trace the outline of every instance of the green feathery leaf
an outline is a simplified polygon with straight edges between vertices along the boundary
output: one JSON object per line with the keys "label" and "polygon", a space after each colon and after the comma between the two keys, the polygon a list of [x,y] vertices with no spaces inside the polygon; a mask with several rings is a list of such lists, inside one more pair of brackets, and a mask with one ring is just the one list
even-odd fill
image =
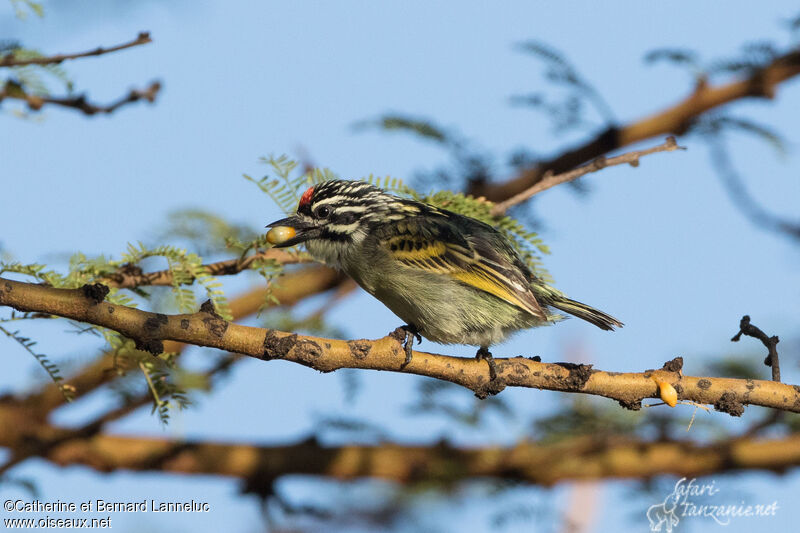
{"label": "green feathery leaf", "polygon": [[55,363],[51,362],[46,355],[36,352],[33,348],[36,343],[29,338],[21,336],[18,330],[12,331],[0,326],[0,332],[13,339],[19,343],[27,352],[33,356],[50,377],[55,385],[58,387],[66,401],[70,402],[73,399],[75,390],[72,386],[64,383],[58,367]]}

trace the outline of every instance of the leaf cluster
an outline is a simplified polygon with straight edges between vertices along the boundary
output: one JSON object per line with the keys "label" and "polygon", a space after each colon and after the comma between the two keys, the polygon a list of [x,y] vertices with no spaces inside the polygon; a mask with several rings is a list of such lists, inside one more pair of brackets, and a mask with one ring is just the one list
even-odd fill
{"label": "leaf cluster", "polygon": [[[24,98],[28,96],[39,97],[47,97],[52,93],[51,84],[55,82],[62,86],[70,95],[74,90],[73,82],[64,68],[57,64],[31,64],[0,67],[0,90],[10,96],[18,96]],[[34,49],[24,47],[17,41],[2,41],[0,45],[0,55],[5,56],[10,55],[19,60],[26,60],[44,57],[40,52]],[[42,7],[39,3],[26,0],[11,0],[19,15],[25,13],[20,7],[24,4],[36,13]]]}
{"label": "leaf cluster", "polygon": [[36,342],[27,337],[22,336],[19,330],[11,331],[0,325],[0,331],[17,342],[31,355],[32,355],[60,390],[66,401],[71,401],[75,392],[74,388],[64,382],[63,378],[57,365],[50,360],[47,356],[34,350]]}
{"label": "leaf cluster", "polygon": [[[68,272],[64,274],[40,264],[24,264],[17,262],[0,262],[0,274],[14,273],[56,288],[75,289],[87,284],[106,281],[121,273],[141,272],[144,261],[159,258],[166,261],[167,268],[172,278],[171,292],[173,305],[183,312],[195,312],[198,306],[196,291],[189,287],[196,282],[206,298],[211,300],[220,315],[230,320],[232,316],[221,283],[216,277],[209,274],[200,256],[179,248],[167,245],[150,248],[141,243],[129,244],[127,251],[118,259],[110,259],[104,256],[88,257],[82,253],[76,253],[70,258]],[[171,376],[176,367],[169,354],[155,358],[136,349],[132,341],[114,331],[96,326],[89,326],[81,332],[91,332],[105,339],[114,358],[114,366],[119,374],[123,375],[132,368],[138,368],[147,380],[161,419],[166,422],[168,418],[168,407],[175,405],[182,407],[188,404],[187,392],[176,384]],[[30,340],[20,335],[18,331],[13,332],[3,329],[5,333],[19,342],[27,351],[33,355],[64,393],[65,397],[69,397],[58,368],[49,358],[32,350],[33,345]],[[136,308],[142,300],[152,299],[153,294],[140,288],[122,289],[112,287],[105,299],[112,303]],[[4,321],[49,318],[46,314],[26,314],[22,316],[15,315]]]}
{"label": "leaf cluster", "polygon": [[563,54],[554,48],[540,41],[527,41],[519,45],[520,50],[538,59],[544,66],[544,77],[549,83],[564,91],[560,100],[554,100],[541,91],[512,97],[511,104],[528,106],[544,112],[550,119],[556,132],[562,132],[592,125],[585,117],[585,109],[587,105],[593,107],[604,123],[613,123],[615,119],[610,107],[590,82],[582,76],[576,67],[571,64]]}
{"label": "leaf cluster", "polygon": [[42,3],[32,0],[10,0],[12,6],[16,17],[24,20],[31,12],[39,17],[44,17],[44,9]]}

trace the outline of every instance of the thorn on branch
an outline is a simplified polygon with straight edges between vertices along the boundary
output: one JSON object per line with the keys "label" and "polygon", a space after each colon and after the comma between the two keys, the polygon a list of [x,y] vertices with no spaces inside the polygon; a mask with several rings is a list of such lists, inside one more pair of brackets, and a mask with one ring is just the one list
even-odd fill
{"label": "thorn on branch", "polygon": [[768,354],[763,363],[772,368],[772,381],[781,382],[780,375],[780,370],[778,354],[776,347],[779,341],[778,336],[769,336],[757,327],[751,324],[749,315],[744,315],[740,321],[739,332],[731,338],[731,342],[738,342],[743,334],[752,337],[761,341],[768,350]]}
{"label": "thorn on branch", "polygon": [[210,314],[213,316],[221,318],[221,317],[216,311],[215,307],[213,303],[210,299],[208,299],[202,303],[199,310],[202,312]]}
{"label": "thorn on branch", "polygon": [[568,377],[563,379],[563,382],[566,390],[572,390],[577,391],[582,390],[584,386],[594,372],[592,364],[579,364],[562,362],[555,364],[567,370],[569,373]]}
{"label": "thorn on branch", "polygon": [[484,400],[490,396],[493,396],[498,394],[504,390],[506,386],[504,381],[501,379],[494,379],[482,384],[473,390],[475,397],[481,400]]}
{"label": "thorn on branch", "polygon": [[142,350],[151,354],[157,356],[164,352],[161,330],[162,326],[168,324],[169,320],[166,315],[158,313],[148,313],[148,318],[144,321],[143,328],[144,335],[134,339],[136,349]]}
{"label": "thorn on branch", "polygon": [[676,357],[669,361],[665,362],[662,368],[663,370],[671,372],[676,372],[680,373],[682,371],[683,361],[683,357]]}
{"label": "thorn on branch", "polygon": [[642,409],[642,399],[620,399],[618,401],[619,405],[625,409],[633,411],[638,411]]}
{"label": "thorn on branch", "polygon": [[739,417],[744,413],[744,406],[741,401],[738,400],[736,394],[732,392],[725,392],[714,405],[714,407],[717,411],[727,413],[732,416]]}
{"label": "thorn on branch", "polygon": [[203,323],[211,334],[218,338],[222,338],[228,326],[228,322],[216,311],[214,304],[209,298],[200,306],[200,312],[208,314],[210,316],[203,319]]}
{"label": "thorn on branch", "polygon": [[148,338],[144,339],[134,339],[136,349],[147,352],[154,356],[157,356],[164,352],[164,347],[162,341],[158,339]]}
{"label": "thorn on branch", "polygon": [[81,288],[84,297],[94,302],[94,304],[98,304],[102,302],[111,290],[107,286],[100,283],[95,283],[93,284],[84,284]]}
{"label": "thorn on branch", "polygon": [[293,334],[282,336],[277,335],[273,329],[267,329],[265,335],[263,342],[263,348],[262,359],[266,360],[281,359],[286,357],[292,348],[296,347],[298,340],[298,334]]}

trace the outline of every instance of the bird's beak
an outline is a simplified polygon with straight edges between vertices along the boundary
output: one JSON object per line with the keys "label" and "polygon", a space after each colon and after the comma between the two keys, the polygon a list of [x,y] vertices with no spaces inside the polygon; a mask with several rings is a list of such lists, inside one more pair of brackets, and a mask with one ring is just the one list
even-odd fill
{"label": "bird's beak", "polygon": [[278,248],[290,247],[318,237],[321,233],[321,229],[317,227],[312,223],[304,220],[300,217],[295,215],[270,223],[266,227],[270,228],[282,226],[294,228],[296,232],[295,236],[274,246]]}

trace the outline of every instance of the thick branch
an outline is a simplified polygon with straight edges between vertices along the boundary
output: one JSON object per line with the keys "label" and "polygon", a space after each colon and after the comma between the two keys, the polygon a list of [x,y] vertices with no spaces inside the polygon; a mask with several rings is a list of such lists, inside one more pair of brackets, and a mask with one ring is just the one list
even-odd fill
{"label": "thick branch", "polygon": [[777,58],[745,79],[722,85],[712,86],[707,83],[699,83],[692,94],[680,102],[664,110],[621,127],[612,127],[590,141],[553,159],[524,170],[514,178],[502,183],[474,182],[469,186],[469,193],[477,197],[482,196],[493,202],[500,202],[521,193],[543,179],[548,171],[555,173],[565,172],[614,150],[654,137],[671,134],[683,134],[699,116],[708,111],[739,99],[750,97],[773,98],[777,87],[781,83],[800,74],[800,51],[795,50]]}
{"label": "thick branch", "polygon": [[[112,408],[97,416],[80,427],[59,431],[55,433],[34,431],[35,439],[26,439],[12,450],[12,457],[0,467],[0,479],[5,472],[33,456],[46,457],[50,450],[71,440],[85,440],[98,434],[109,422],[120,419],[144,405],[153,401],[152,395],[148,392],[137,396],[128,397],[122,405]],[[303,297],[328,288],[324,283],[331,279],[338,283],[336,290],[316,313],[322,314],[331,304],[358,286],[352,281],[329,269],[317,266],[288,275],[299,281],[306,277],[305,282],[293,287],[272,287],[272,293],[285,305],[292,305]],[[63,402],[63,395],[50,393],[49,397],[59,403],[47,402],[47,394],[39,393],[23,397],[13,396],[0,396],[0,408],[25,409],[26,427],[27,432],[38,424],[46,426],[47,414]],[[70,382],[81,382],[84,386],[76,389],[75,397],[84,395],[100,386],[116,373],[108,369],[99,375],[93,372],[94,364],[84,368]],[[214,378],[244,358],[237,354],[230,354],[217,362],[203,374],[210,384]],[[234,318],[240,318],[253,313],[257,309],[241,306],[242,297],[231,301],[231,307],[242,314]],[[186,345],[167,341],[169,351],[178,351]],[[100,362],[107,367],[109,356],[101,356]],[[97,378],[87,384],[86,378],[93,375]],[[270,307],[278,305],[271,301],[266,305]]]}
{"label": "thick branch", "polygon": [[58,64],[66,60],[102,55],[113,52],[145,44],[152,42],[149,32],[140,32],[136,39],[126,43],[106,48],[99,47],[93,50],[80,53],[68,54],[60,54],[47,57],[40,57],[21,59],[16,58],[13,52],[6,55],[0,59],[0,67],[12,67],[28,65],[37,65]]}
{"label": "thick branch", "polygon": [[565,182],[572,181],[585,175],[612,166],[623,164],[629,164],[635,167],[639,165],[640,158],[653,153],[678,150],[685,150],[685,148],[678,145],[674,137],[669,136],[663,144],[647,149],[629,152],[611,158],[599,157],[587,164],[570,171],[554,175],[549,170],[542,179],[528,189],[494,206],[491,212],[495,216],[504,214],[508,209],[543,191]]}
{"label": "thick branch", "polygon": [[47,425],[33,429],[25,412],[4,407],[0,403],[0,426],[10,429],[0,433],[0,446],[20,451],[39,439],[58,443],[44,449],[43,458],[61,466],[82,464],[103,472],[127,470],[227,476],[264,483],[285,475],[300,474],[332,477],[337,479],[378,478],[402,483],[419,482],[455,482],[477,477],[491,477],[548,485],[567,480],[621,478],[644,478],[664,474],[692,477],[727,471],[754,470],[783,471],[800,463],[800,435],[773,440],[738,439],[704,445],[679,441],[646,441],[625,437],[580,437],[552,444],[542,444],[524,441],[510,447],[465,448],[446,443],[416,446],[387,443],[373,445],[322,446],[314,440],[283,446],[266,446],[198,441],[177,441],[161,438],[126,437],[97,434],[80,439],[63,439],[62,434],[70,435],[72,431]]}
{"label": "thick branch", "polygon": [[[254,314],[264,306],[273,308],[274,304],[267,300],[268,291],[284,306],[290,306],[305,298],[328,290],[340,285],[346,278],[332,269],[317,264],[292,272],[286,273],[275,280],[272,287],[261,287],[247,292],[231,300],[230,309],[235,321]],[[75,374],[65,379],[75,390],[75,396],[80,397],[115,379],[117,375],[112,366],[110,356],[106,354],[82,368]],[[42,418],[49,412],[63,404],[65,400],[59,388],[53,384],[49,384],[40,391],[27,396],[20,401],[35,411],[37,417]],[[173,352],[180,352],[184,346],[178,342],[166,341],[165,350]]]}
{"label": "thick branch", "polygon": [[172,341],[216,348],[265,360],[284,359],[325,372],[346,368],[382,370],[423,375],[452,382],[468,388],[481,397],[497,393],[508,385],[598,395],[617,400],[626,408],[639,409],[642,399],[660,397],[656,380],[671,384],[677,391],[679,399],[714,405],[716,409],[737,416],[741,415],[745,405],[757,405],[800,413],[800,387],[770,381],[683,376],[676,360],[667,364],[664,369],[635,373],[598,372],[589,366],[560,363],[543,363],[522,357],[496,358],[497,379],[490,382],[486,363],[470,358],[462,358],[415,351],[411,362],[404,367],[404,350],[398,337],[392,335],[374,341],[364,340],[344,341],[314,337],[228,323],[204,305],[201,311],[193,314],[171,315],[157,314],[101,301],[97,287],[85,286],[81,289],[60,289],[0,278],[0,304],[24,311],[43,312],[109,328],[133,339],[139,348],[157,354],[164,350],[163,341]]}

